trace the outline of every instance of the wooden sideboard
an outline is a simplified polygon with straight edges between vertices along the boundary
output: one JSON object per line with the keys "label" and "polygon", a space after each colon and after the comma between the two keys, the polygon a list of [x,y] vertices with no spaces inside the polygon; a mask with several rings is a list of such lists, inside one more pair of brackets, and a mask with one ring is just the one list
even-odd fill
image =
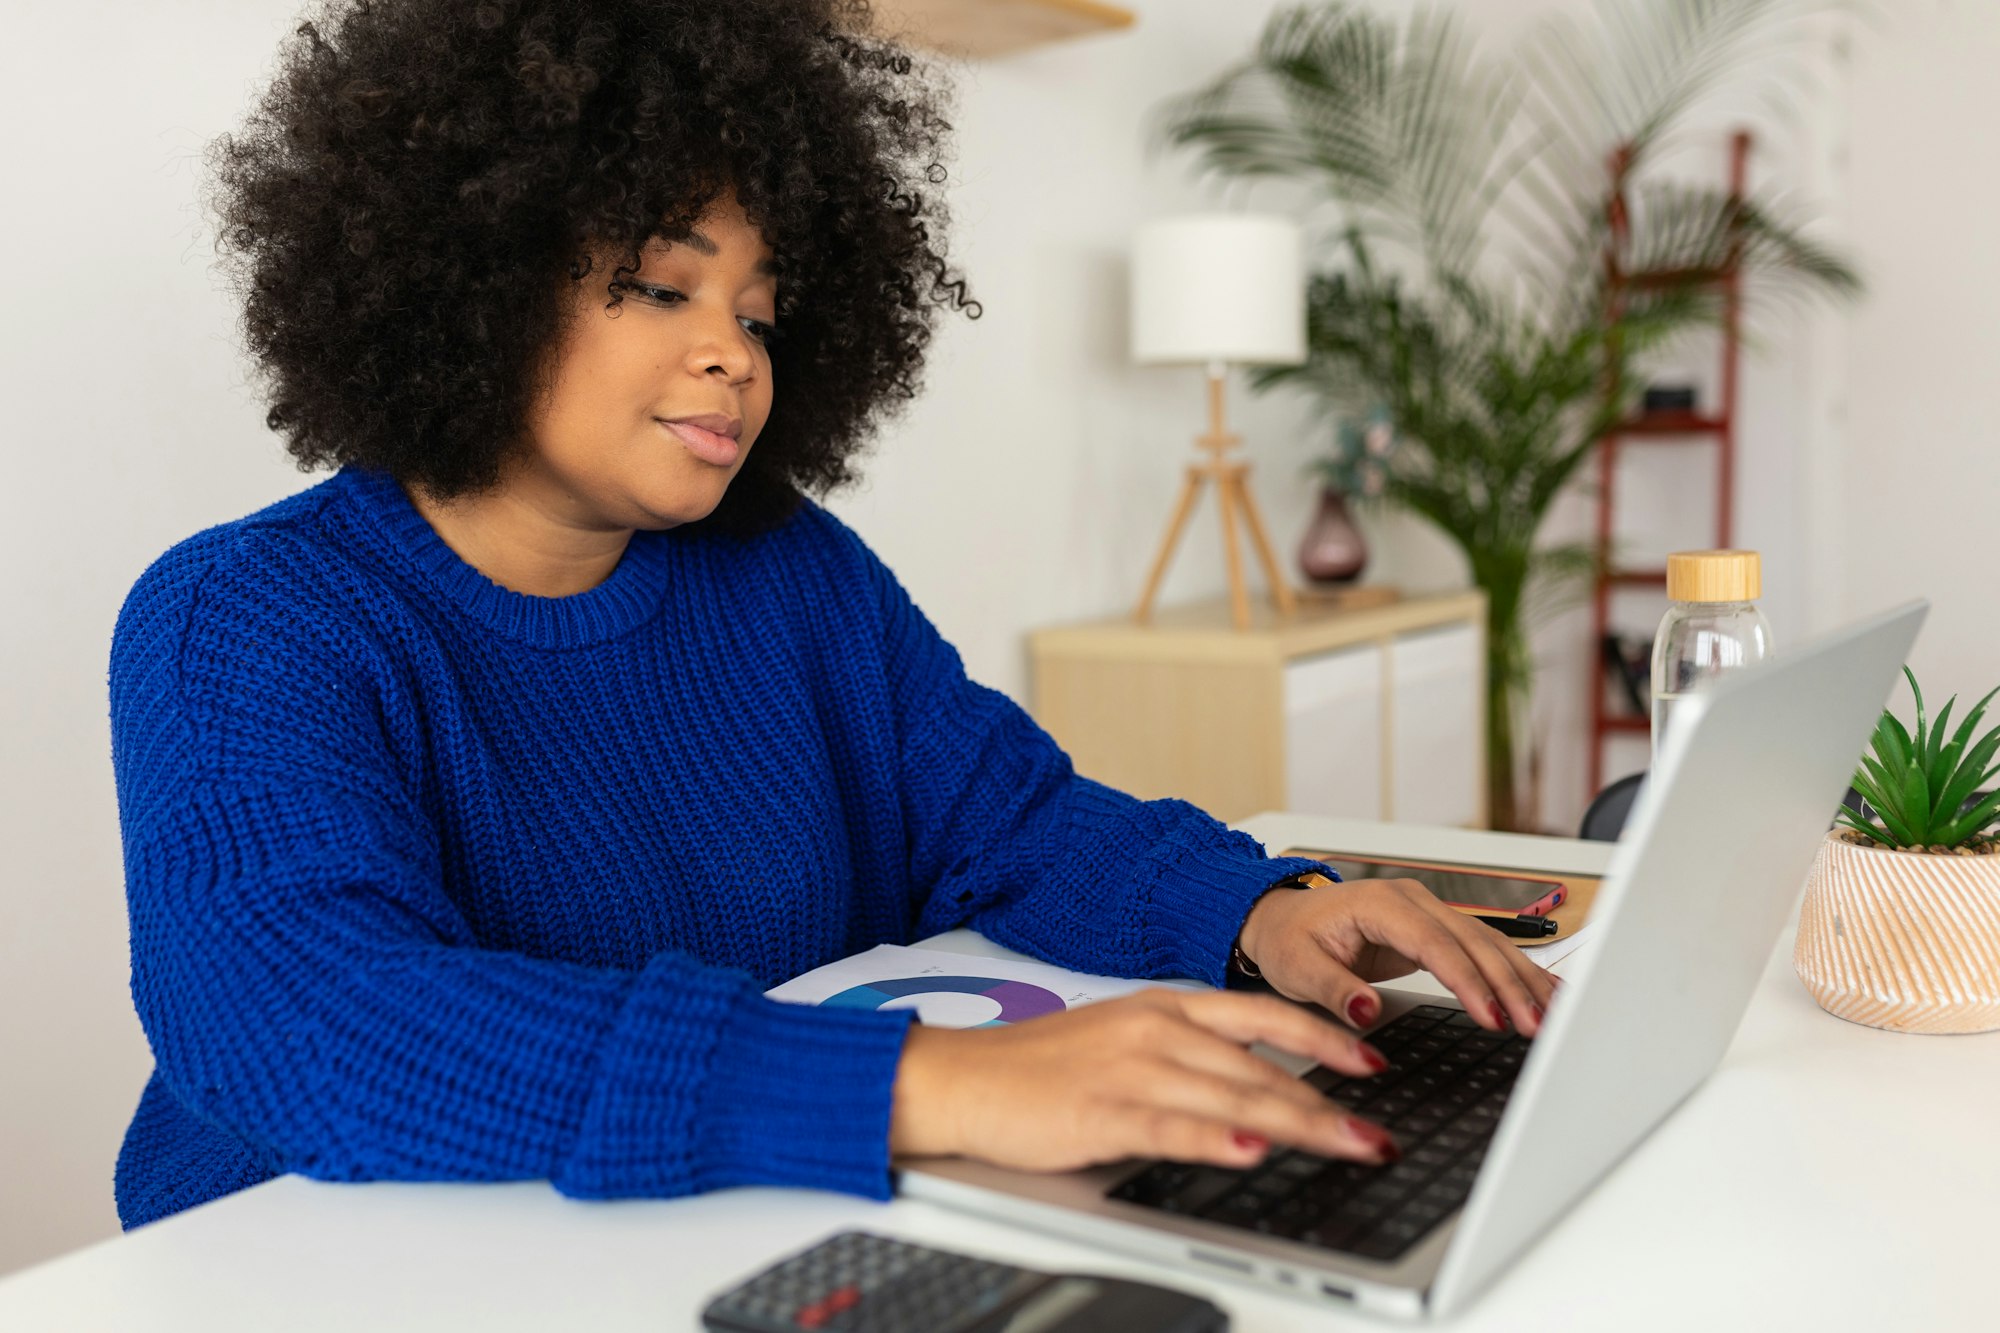
{"label": "wooden sideboard", "polygon": [[1304,604],[1290,617],[1260,603],[1248,631],[1236,631],[1225,597],[1161,610],[1143,627],[1127,615],[1031,632],[1031,712],[1070,754],[1079,773],[1144,798],[1184,798],[1228,823],[1267,810],[1472,827],[1485,827],[1484,596],[1475,591],[1416,597],[1362,610]]}

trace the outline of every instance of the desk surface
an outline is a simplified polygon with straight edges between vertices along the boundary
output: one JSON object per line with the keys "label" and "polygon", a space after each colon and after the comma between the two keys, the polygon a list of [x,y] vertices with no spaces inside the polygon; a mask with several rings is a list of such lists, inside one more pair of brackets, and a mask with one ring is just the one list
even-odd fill
{"label": "desk surface", "polygon": [[[1993,1199],[2000,1198],[2000,1138],[1992,1124],[2000,1087],[2000,1035],[1916,1038],[1850,1025],[1819,1010],[1791,973],[1789,934],[1774,953],[1740,1031],[1718,1071],[1459,1320],[1440,1327],[1468,1330],[1921,1329],[1927,1332],[1995,1327]],[[775,1257],[841,1228],[860,1227],[1045,1268],[1090,1268],[1199,1289],[1232,1312],[1237,1333],[1395,1327],[1200,1275],[1167,1271],[908,1200],[884,1204],[808,1190],[743,1189],[672,1201],[576,1202],[537,1182],[503,1185],[336,1185],[289,1176],[0,1280],[0,1328],[118,1330],[511,1329],[692,1330],[706,1296]],[[1603,847],[1282,816],[1245,823],[1267,846],[1304,839],[1368,850],[1387,838],[1404,853],[1463,858],[1479,853],[1526,868],[1601,872]],[[927,945],[999,952],[958,932]]]}

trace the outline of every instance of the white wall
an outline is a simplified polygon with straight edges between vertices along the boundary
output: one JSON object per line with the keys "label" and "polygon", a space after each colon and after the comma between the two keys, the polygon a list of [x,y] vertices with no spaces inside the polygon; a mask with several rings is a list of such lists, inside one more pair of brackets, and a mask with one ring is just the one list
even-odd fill
{"label": "white wall", "polygon": [[1994,387],[2000,360],[2000,247],[1992,234],[2000,183],[1994,164],[1993,128],[2000,115],[2000,13],[1970,0],[1929,0],[1903,8],[1881,39],[1856,43],[1848,109],[1846,226],[1870,265],[1873,295],[1848,324],[1848,369],[1832,408],[1845,417],[1846,457],[1838,492],[1827,496],[1830,600],[1839,611],[1854,612],[1925,594],[1935,605],[1911,661],[1934,708],[1955,691],[1966,706],[2000,682],[2000,602],[1994,571],[1996,509],[2000,507],[2000,437]]}
{"label": "white wall", "polygon": [[283,6],[241,2],[161,5],[90,0],[72,6],[9,4],[0,13],[0,257],[0,403],[5,403],[0,508],[0,846],[7,850],[0,876],[0,1272],[116,1232],[111,1186],[114,1155],[150,1064],[129,997],[121,859],[109,757],[106,659],[117,606],[143,567],[169,545],[205,525],[247,512],[304,484],[265,431],[233,347],[233,314],[212,283],[193,205],[199,145],[238,117],[290,17]]}
{"label": "white wall", "polygon": [[[0,724],[0,1106],[0,1272],[113,1233],[111,1161],[150,1062],[128,1000],[119,846],[105,720],[105,657],[117,605],[144,564],[181,537],[302,488],[251,398],[193,203],[199,145],[237,121],[292,14],[267,0],[161,5],[99,0],[65,6],[12,4],[0,18],[0,172],[13,206],[0,210],[4,478],[0,485]],[[1122,247],[1145,217],[1208,204],[1177,162],[1147,164],[1138,147],[1144,111],[1244,48],[1270,5],[1138,0],[1136,29],[967,69],[958,114],[957,249],[986,317],[947,321],[924,400],[884,436],[866,489],[835,501],[897,569],[979,678],[1024,698],[1023,630],[1043,622],[1122,610],[1136,598],[1202,413],[1198,376],[1124,364]],[[1855,75],[1851,113],[1838,95],[1814,112],[1800,169],[1831,181],[1843,123],[1853,120],[1852,224],[1876,285],[1853,320],[1851,359],[1836,327],[1791,340],[1783,328],[1748,386],[1743,540],[1771,553],[1771,611],[1783,635],[1917,588],[1940,601],[1917,661],[1942,691],[1983,689],[1997,661],[1984,610],[1983,519],[2000,467],[1980,445],[1988,312],[2000,306],[2000,282],[1978,229],[1994,210],[1975,135],[2000,109],[1991,69],[2000,14],[1932,3],[1902,29],[1873,40]],[[1305,404],[1237,394],[1233,413],[1259,468],[1254,482],[1287,560],[1308,515],[1300,469],[1318,444]],[[1571,819],[1580,800],[1577,624],[1546,631],[1553,818]],[[1456,577],[1442,543],[1405,521],[1378,522],[1378,575],[1421,586]],[[1220,591],[1223,570],[1212,508],[1204,508],[1165,588],[1170,600]],[[1481,21],[1515,24],[1547,3],[1488,0]],[[1853,460],[1842,462],[1834,386],[1843,386]],[[1879,560],[1886,532],[1912,544]]]}

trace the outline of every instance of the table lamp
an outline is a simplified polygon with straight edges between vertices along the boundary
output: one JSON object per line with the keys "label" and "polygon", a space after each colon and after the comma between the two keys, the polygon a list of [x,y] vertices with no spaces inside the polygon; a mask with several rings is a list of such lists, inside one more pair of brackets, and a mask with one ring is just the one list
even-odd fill
{"label": "table lamp", "polygon": [[1240,439],[1225,426],[1224,389],[1228,364],[1295,365],[1305,361],[1305,302],[1302,240],[1299,225],[1285,217],[1247,214],[1201,214],[1164,219],[1141,228],[1134,241],[1131,289],[1131,354],[1139,364],[1203,364],[1208,372],[1209,429],[1196,440],[1209,456],[1188,466],[1185,483],[1134,617],[1147,624],[1160,583],[1204,483],[1213,480],[1220,508],[1235,628],[1249,629],[1249,602],[1237,540],[1237,517],[1240,512],[1281,614],[1293,614],[1293,592],[1280,573],[1258,508],[1246,485],[1249,464],[1229,455]]}

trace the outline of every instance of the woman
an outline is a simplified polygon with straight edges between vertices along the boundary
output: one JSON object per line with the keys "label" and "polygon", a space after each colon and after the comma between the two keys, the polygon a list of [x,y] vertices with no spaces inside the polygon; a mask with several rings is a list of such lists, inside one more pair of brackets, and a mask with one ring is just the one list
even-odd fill
{"label": "woman", "polygon": [[1376,1161],[1395,1145],[1244,1049],[1258,1039],[1360,1075],[1381,1061],[1356,1035],[1268,995],[1153,991],[1005,1029],[929,1030],[907,1014],[777,1004],[761,991],[838,956],[963,925],[1052,962],[1102,973],[1223,979],[1229,959],[1365,1028],[1380,1008],[1367,982],[1428,966],[1489,1026],[1535,1031],[1553,982],[1509,947],[1403,882],[1292,881],[1315,863],[1275,857],[1181,801],[1141,802],[1075,775],[1061,750],[1004,696],[979,686],[862,541],[805,494],[850,481],[849,456],[879,415],[914,392],[936,307],[978,310],[943,259],[938,99],[895,49],[854,37],[866,18],[856,0],[398,0],[330,9],[300,28],[245,132],[217,142],[217,211],[277,430],[300,465],[340,470],[296,496],[178,544],[142,575],[121,612],[110,659],[113,734],[132,933],[134,999],[157,1061],[118,1160],[117,1203],[128,1228],[288,1171],[336,1180],[547,1178],[571,1196],[672,1195],[758,1182],[887,1195],[892,1152],[956,1152],[1046,1170],[1143,1153],[1248,1165],[1276,1141]]}

